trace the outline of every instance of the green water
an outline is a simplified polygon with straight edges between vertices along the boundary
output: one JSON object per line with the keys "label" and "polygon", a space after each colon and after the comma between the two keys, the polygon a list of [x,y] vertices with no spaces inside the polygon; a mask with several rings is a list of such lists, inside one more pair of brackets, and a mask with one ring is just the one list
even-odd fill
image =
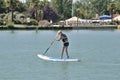
{"label": "green water", "polygon": [[[37,57],[38,52],[39,53],[44,53],[45,51],[49,46],[53,39],[56,34],[57,31],[43,30],[41,30],[37,32],[33,31],[0,31],[0,80],[119,80],[120,78],[120,31],[118,30],[103,30],[105,31],[99,30],[80,30],[62,31],[68,35],[70,44],[69,49],[69,54],[71,58],[77,58],[81,60],[80,62],[51,62],[42,60]],[[55,41],[55,42],[51,47],[47,53],[46,55],[55,57],[59,57],[60,55],[61,48],[62,44],[62,42]],[[66,57],[65,54],[64,57]]]}

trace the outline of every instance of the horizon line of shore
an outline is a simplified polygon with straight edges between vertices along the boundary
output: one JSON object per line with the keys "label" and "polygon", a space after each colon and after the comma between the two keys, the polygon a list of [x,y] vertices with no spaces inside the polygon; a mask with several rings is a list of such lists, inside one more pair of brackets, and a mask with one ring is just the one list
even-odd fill
{"label": "horizon line of shore", "polygon": [[107,29],[120,29],[120,25],[88,25],[74,26],[48,26],[44,27],[40,26],[36,26],[32,25],[33,26],[25,25],[20,26],[22,25],[16,25],[13,27],[5,27],[1,26],[0,29],[1,30],[53,30],[64,29],[62,30],[67,29],[74,29],[72,30],[77,29],[104,29],[102,30]]}

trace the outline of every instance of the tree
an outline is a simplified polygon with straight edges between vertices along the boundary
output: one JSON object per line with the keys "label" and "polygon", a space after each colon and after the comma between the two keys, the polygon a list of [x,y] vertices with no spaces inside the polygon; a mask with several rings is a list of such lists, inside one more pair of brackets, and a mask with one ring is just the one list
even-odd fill
{"label": "tree", "polygon": [[26,3],[28,9],[27,12],[29,13],[31,17],[37,20],[41,20],[43,17],[43,9],[46,4],[49,4],[48,0],[42,0],[44,1],[36,0],[27,0]]}
{"label": "tree", "polygon": [[[112,2],[112,0],[78,0],[75,4],[75,10],[76,12],[75,13],[80,15],[81,18],[91,18],[95,17],[96,14],[101,15],[105,14],[109,14],[109,10],[107,9],[110,2]],[[78,9],[80,10],[78,14],[77,12],[77,8]]]}
{"label": "tree", "polygon": [[49,21],[51,21],[49,20],[55,21],[59,18],[57,14],[56,14],[54,10],[53,10],[47,5],[46,5],[43,10],[44,15],[43,19],[45,19]]}
{"label": "tree", "polygon": [[[95,14],[96,12],[92,10],[93,8],[93,6],[91,2],[89,1],[91,0],[80,0],[76,2],[75,2],[74,6],[75,4],[75,15],[78,15],[78,17],[88,19],[89,18],[91,18],[96,15]],[[78,10],[79,10],[79,11],[78,12]]]}
{"label": "tree", "polygon": [[4,13],[6,9],[5,10],[6,6],[5,8],[5,4],[4,0],[0,0],[0,13]]}
{"label": "tree", "polygon": [[25,5],[18,0],[5,0],[6,10],[7,13],[11,12],[11,20],[14,21],[14,13],[15,11],[22,12],[26,10],[25,7],[26,9]]}
{"label": "tree", "polygon": [[51,4],[52,8],[56,11],[57,14],[59,14],[61,19],[66,19],[71,17],[72,15],[71,16],[72,9],[72,5],[71,0],[51,0]]}

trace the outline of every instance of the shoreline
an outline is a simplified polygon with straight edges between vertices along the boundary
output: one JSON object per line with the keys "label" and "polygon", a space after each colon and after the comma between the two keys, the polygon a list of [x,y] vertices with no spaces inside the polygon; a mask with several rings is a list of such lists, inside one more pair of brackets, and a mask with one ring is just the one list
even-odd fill
{"label": "shoreline", "polygon": [[120,29],[120,25],[87,25],[73,26],[63,26],[65,27],[57,26],[52,26],[46,27],[32,26],[21,25],[23,26],[19,25],[15,26],[17,25],[13,26],[15,27],[9,27],[11,28],[5,27],[0,27],[0,30],[60,30],[58,29],[65,30],[85,30],[89,29],[94,30],[94,29],[99,30],[114,29]]}

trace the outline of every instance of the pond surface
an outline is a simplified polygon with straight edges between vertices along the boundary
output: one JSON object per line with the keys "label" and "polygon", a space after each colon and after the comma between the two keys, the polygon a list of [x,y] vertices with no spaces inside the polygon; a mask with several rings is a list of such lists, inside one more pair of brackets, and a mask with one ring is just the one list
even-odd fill
{"label": "pond surface", "polygon": [[[81,60],[80,62],[55,62],[45,61],[38,58],[37,55],[39,53],[44,53],[46,49],[50,46],[50,44],[53,40],[57,32],[58,31],[50,30],[39,30],[38,32],[34,31],[0,31],[0,80],[57,80],[107,80],[120,80],[120,31],[118,30],[66,30],[62,31],[69,37],[70,46],[69,47],[69,54],[71,58],[77,58]],[[55,41],[53,45],[50,48],[46,55],[54,57],[60,57],[61,47],[62,47],[62,43],[63,42]],[[66,55],[63,56],[66,57]]]}

